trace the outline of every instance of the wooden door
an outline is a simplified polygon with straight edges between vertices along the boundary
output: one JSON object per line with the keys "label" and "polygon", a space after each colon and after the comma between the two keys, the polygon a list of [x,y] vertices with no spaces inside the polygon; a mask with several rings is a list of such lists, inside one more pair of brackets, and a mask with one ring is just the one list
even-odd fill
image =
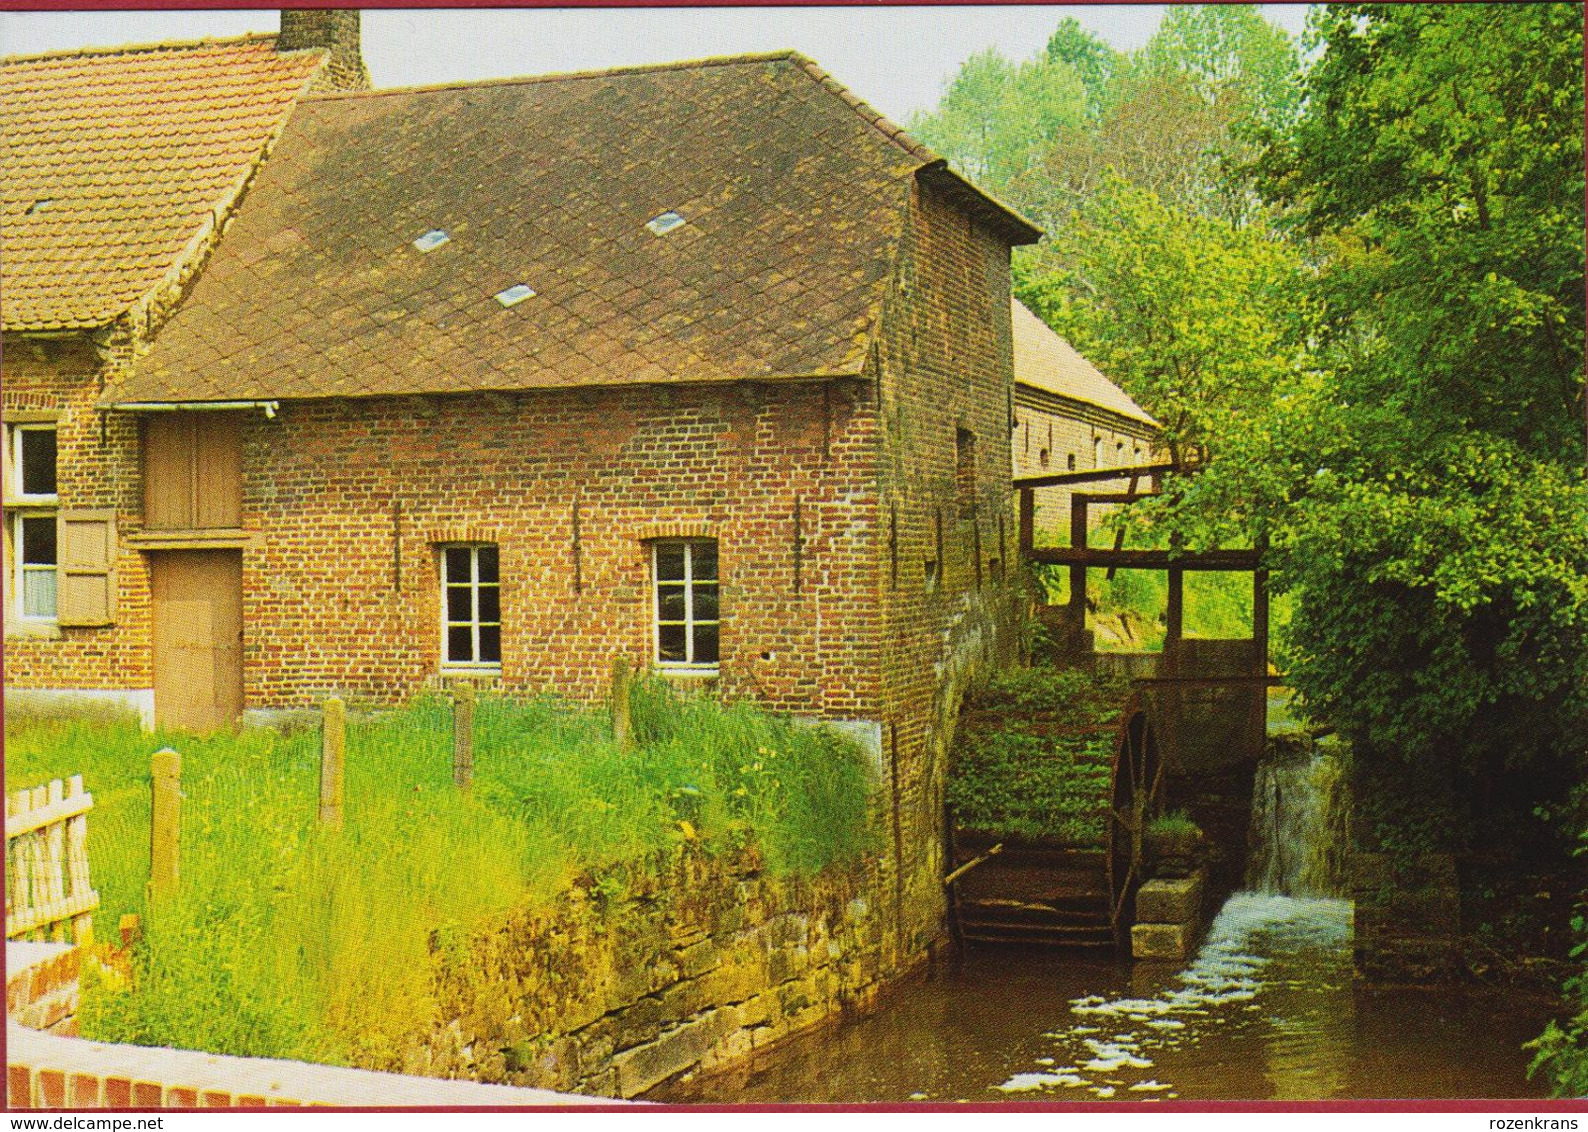
{"label": "wooden door", "polygon": [[236,550],[156,551],[150,554],[153,615],[153,655],[156,725],[206,732],[233,724],[242,710],[242,667],[241,552]]}

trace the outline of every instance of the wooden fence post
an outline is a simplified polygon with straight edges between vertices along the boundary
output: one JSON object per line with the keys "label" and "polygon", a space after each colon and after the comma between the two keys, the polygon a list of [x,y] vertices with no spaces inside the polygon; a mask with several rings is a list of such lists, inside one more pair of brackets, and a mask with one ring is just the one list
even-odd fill
{"label": "wooden fence post", "polygon": [[472,781],[473,763],[473,726],[476,690],[472,682],[463,682],[455,686],[453,696],[453,771],[454,785],[462,789],[468,789]]}
{"label": "wooden fence post", "polygon": [[153,896],[173,895],[178,887],[181,792],[180,787],[180,753],[168,748],[155,752],[151,759],[152,782],[151,858],[150,889]]}
{"label": "wooden fence post", "polygon": [[344,701],[334,696],[327,699],[323,705],[322,748],[319,818],[320,825],[340,828],[343,821],[345,748],[346,740],[346,711]]}
{"label": "wooden fence post", "polygon": [[627,749],[632,745],[631,722],[631,681],[632,671],[628,660],[620,658],[613,662],[611,677],[611,717],[614,742],[621,749]]}

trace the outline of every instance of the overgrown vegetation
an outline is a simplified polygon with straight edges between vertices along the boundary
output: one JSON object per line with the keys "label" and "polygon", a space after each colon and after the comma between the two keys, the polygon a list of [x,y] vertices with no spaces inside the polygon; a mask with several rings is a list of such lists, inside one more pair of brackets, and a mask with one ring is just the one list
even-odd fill
{"label": "overgrown vegetation", "polygon": [[945,795],[957,826],[999,836],[1050,838],[1094,848],[1102,842],[1117,718],[1126,690],[1125,684],[1078,670],[1039,666],[998,671],[967,698],[957,736]]}
{"label": "overgrown vegetation", "polygon": [[[773,870],[807,872],[858,853],[869,844],[865,756],[838,735],[737,705],[678,699],[655,684],[635,688],[636,748],[619,751],[603,718],[548,698],[521,702],[484,697],[476,716],[475,782],[468,792],[451,784],[450,705],[438,697],[349,724],[345,820],[340,832],[317,826],[319,731],[248,731],[204,737],[142,733],[133,725],[6,720],[7,775],[14,785],[80,772],[97,800],[89,822],[93,878],[102,895],[101,935],[122,911],[140,912],[145,934],[135,953],[131,994],[103,985],[86,990],[80,1016],[84,1035],[98,1039],[399,1069],[405,1044],[433,1020],[431,933],[478,930],[510,909],[549,900],[582,874],[669,848],[711,852],[752,843]],[[151,905],[144,898],[149,842],[149,754],[167,744],[183,754],[181,883],[175,899]]]}
{"label": "overgrown vegetation", "polygon": [[[1566,3],[1527,4],[1330,4],[1312,8],[1304,57],[1252,7],[1175,8],[1143,50],[1122,56],[1074,26],[1060,26],[1043,57],[1020,69],[973,57],[922,129],[946,152],[980,161],[987,181],[1044,219],[1053,237],[1017,259],[1018,294],[1170,429],[1170,446],[1212,454],[1199,475],[1172,477],[1164,497],[1131,512],[1189,549],[1266,543],[1273,584],[1294,603],[1279,660],[1313,717],[1345,734],[1359,755],[1358,799],[1378,847],[1398,861],[1418,852],[1455,853],[1488,866],[1463,870],[1466,894],[1558,872],[1588,815],[1588,488],[1584,482],[1584,98],[1581,8]],[[1045,90],[1044,117],[1014,112]]]}
{"label": "overgrown vegetation", "polygon": [[[1571,924],[1576,940],[1570,957],[1577,970],[1565,980],[1563,988],[1565,1018],[1562,1022],[1550,1021],[1542,1035],[1525,1046],[1535,1052],[1528,1070],[1529,1078],[1541,1072],[1550,1081],[1554,1096],[1562,1098],[1588,1098],[1588,900],[1576,908]],[[1583,831],[1575,856],[1588,858],[1588,831]]]}

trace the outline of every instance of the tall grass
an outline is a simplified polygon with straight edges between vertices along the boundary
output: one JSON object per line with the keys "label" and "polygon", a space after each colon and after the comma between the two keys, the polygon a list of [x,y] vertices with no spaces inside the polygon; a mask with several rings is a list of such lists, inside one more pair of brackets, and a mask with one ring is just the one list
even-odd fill
{"label": "tall grass", "polygon": [[[81,772],[97,800],[89,822],[91,869],[102,896],[101,925],[124,910],[142,913],[146,932],[136,956],[133,993],[87,990],[80,1017],[85,1037],[397,1069],[405,1048],[436,1016],[429,940],[437,930],[477,930],[510,909],[551,899],[579,873],[687,841],[709,850],[753,838],[774,870],[810,870],[854,853],[867,845],[865,757],[834,733],[775,718],[753,708],[679,699],[648,683],[635,689],[636,749],[619,750],[603,718],[548,698],[521,702],[483,697],[475,719],[475,782],[468,792],[451,784],[451,707],[441,698],[421,699],[402,711],[353,718],[348,731],[345,822],[341,831],[317,826],[319,731],[282,735],[266,731],[200,737],[144,734],[134,726],[7,721],[7,774],[15,785]],[[183,754],[181,879],[177,897],[147,903],[149,752],[169,744]]]}

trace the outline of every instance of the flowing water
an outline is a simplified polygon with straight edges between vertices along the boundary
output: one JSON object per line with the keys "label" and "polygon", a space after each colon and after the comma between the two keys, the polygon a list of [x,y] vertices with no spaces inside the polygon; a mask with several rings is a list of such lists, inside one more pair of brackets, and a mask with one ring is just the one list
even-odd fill
{"label": "flowing water", "polygon": [[1369,990],[1352,986],[1349,902],[1241,893],[1225,904],[1197,958],[1180,970],[1078,958],[1069,954],[987,950],[970,953],[962,972],[903,987],[870,1017],[834,1023],[774,1048],[764,1058],[726,1075],[663,1086],[646,1099],[679,1102],[757,1103],[1045,1100],[1505,1098],[1546,1095],[1542,1084],[1526,1080],[1527,1055],[1519,1046],[1541,1030],[1553,1003],[1473,990]]}
{"label": "flowing water", "polygon": [[902,988],[871,1016],[820,1027],[727,1074],[664,1085],[646,1099],[688,1103],[1106,1100],[1505,1098],[1544,1096],[1544,1085],[1526,1080],[1524,1042],[1540,1033],[1553,1002],[1472,989],[1368,989],[1353,984],[1350,901],[1332,898],[1341,888],[1340,854],[1348,805],[1340,763],[1326,747],[1319,753],[1293,751],[1260,767],[1253,808],[1252,891],[1235,893],[1215,918],[1197,955],[1181,969],[1024,951],[973,950],[960,971]]}

